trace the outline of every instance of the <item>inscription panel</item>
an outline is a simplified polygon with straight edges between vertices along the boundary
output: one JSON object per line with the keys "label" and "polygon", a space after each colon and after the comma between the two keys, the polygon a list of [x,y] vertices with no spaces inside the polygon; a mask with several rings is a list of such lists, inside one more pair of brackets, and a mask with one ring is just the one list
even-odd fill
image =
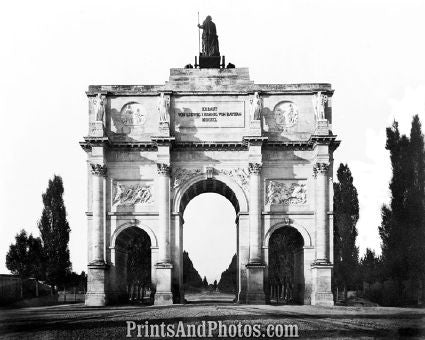
{"label": "inscription panel", "polygon": [[244,128],[245,124],[245,103],[242,101],[204,101],[200,102],[190,101],[174,101],[174,108],[175,125],[176,129],[183,128]]}

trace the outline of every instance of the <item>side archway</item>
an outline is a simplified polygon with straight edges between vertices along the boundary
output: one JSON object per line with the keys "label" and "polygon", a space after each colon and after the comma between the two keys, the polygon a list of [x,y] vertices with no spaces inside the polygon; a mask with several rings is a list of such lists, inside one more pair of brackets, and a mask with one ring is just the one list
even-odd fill
{"label": "side archway", "polygon": [[311,247],[311,238],[307,230],[299,225],[289,224],[286,222],[281,222],[270,228],[265,237],[264,242],[264,246],[266,266],[266,293],[268,301],[274,303],[304,303],[305,299],[304,250]]}
{"label": "side archway", "polygon": [[137,220],[132,221],[124,223],[115,229],[111,237],[111,248],[116,248],[118,244],[117,243],[117,238],[123,231],[128,230],[128,234],[131,236],[134,232],[132,232],[130,228],[134,227],[139,228],[146,232],[149,235],[151,243],[151,247],[154,248],[158,248],[158,243],[157,238],[154,232],[149,226],[143,225]]}
{"label": "side archway", "polygon": [[154,232],[150,227],[143,225],[138,220],[134,220],[125,223],[116,228],[111,237],[110,248],[111,263],[110,272],[110,283],[112,299],[116,302],[128,302],[130,297],[132,299],[136,298],[141,301],[149,301],[143,297],[153,297],[152,290],[155,280],[154,264],[156,259],[156,253],[158,246],[157,238]]}
{"label": "side archway", "polygon": [[312,247],[313,245],[311,236],[307,229],[303,226],[296,223],[278,222],[280,223],[277,223],[271,227],[269,229],[265,235],[263,243],[263,248],[268,248],[271,235],[277,230],[281,228],[288,227],[296,229],[301,235],[304,241],[304,247]]}

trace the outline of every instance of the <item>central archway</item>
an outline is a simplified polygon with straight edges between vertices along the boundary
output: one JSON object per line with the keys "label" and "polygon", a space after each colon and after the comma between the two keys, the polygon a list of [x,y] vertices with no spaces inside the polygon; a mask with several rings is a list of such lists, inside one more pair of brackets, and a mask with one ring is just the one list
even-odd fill
{"label": "central archway", "polygon": [[235,300],[239,301],[243,300],[245,295],[246,281],[245,265],[248,260],[249,253],[247,236],[249,232],[248,217],[248,206],[245,192],[240,186],[227,176],[215,176],[212,178],[205,178],[205,176],[197,176],[186,183],[176,192],[173,206],[174,210],[174,215],[179,215],[179,223],[175,227],[175,244],[178,245],[177,255],[179,264],[173,278],[173,286],[174,290],[178,289],[181,302],[184,302],[183,273],[183,228],[184,222],[183,215],[190,201],[201,194],[208,193],[213,193],[218,194],[226,198],[234,208],[236,217],[235,221],[236,237],[236,289]]}

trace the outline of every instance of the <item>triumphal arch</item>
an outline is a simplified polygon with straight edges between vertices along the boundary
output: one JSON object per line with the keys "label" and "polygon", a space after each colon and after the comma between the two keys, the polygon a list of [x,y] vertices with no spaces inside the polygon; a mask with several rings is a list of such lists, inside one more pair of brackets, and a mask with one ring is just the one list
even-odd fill
{"label": "triumphal arch", "polygon": [[241,303],[264,303],[269,301],[268,274],[268,248],[271,235],[282,228],[292,229],[300,235],[302,243],[295,255],[296,294],[302,304],[333,305],[331,286],[333,254],[332,189],[333,153],[339,143],[332,131],[332,89],[330,84],[257,84],[251,80],[247,68],[224,67],[224,63],[216,66],[171,69],[168,81],[161,85],[110,85],[90,86],[87,92],[89,104],[89,131],[81,145],[87,154],[88,192],[88,290],[85,305],[101,306],[127,297],[126,273],[127,243],[140,229],[148,234],[151,242],[152,265],[151,270],[155,304],[183,303],[182,265],[184,210],[192,198],[206,192],[220,193],[231,202],[236,212],[237,248],[237,301]]}

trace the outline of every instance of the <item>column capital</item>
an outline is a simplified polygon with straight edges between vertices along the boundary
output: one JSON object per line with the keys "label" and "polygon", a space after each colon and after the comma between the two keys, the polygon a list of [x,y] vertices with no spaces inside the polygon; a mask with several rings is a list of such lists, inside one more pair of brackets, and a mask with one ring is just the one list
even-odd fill
{"label": "column capital", "polygon": [[91,169],[91,173],[94,175],[105,177],[107,173],[107,168],[105,165],[94,163],[90,163]]}
{"label": "column capital", "polygon": [[250,175],[251,174],[259,174],[261,173],[262,165],[261,163],[249,163],[248,170]]}
{"label": "column capital", "polygon": [[157,171],[159,175],[164,175],[168,176],[170,175],[171,167],[168,165],[164,163],[157,163]]}
{"label": "column capital", "polygon": [[315,178],[319,172],[320,174],[324,174],[328,171],[329,167],[329,164],[327,163],[323,163],[319,162],[315,164],[314,163],[313,170],[313,174]]}

